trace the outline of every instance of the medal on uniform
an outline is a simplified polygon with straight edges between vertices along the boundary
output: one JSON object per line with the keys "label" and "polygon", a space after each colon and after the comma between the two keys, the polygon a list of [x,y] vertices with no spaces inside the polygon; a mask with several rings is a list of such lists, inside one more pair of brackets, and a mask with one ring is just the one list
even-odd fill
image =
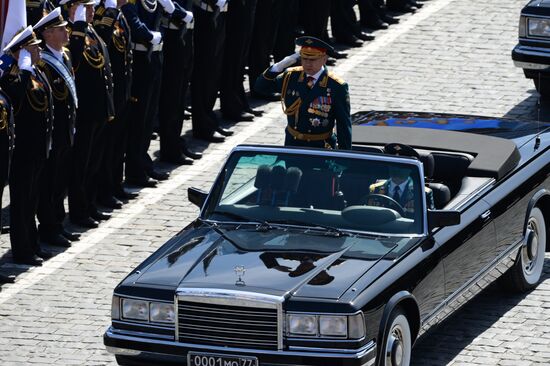
{"label": "medal on uniform", "polygon": [[318,127],[321,123],[320,119],[318,118],[312,118],[311,117],[310,122],[313,127]]}

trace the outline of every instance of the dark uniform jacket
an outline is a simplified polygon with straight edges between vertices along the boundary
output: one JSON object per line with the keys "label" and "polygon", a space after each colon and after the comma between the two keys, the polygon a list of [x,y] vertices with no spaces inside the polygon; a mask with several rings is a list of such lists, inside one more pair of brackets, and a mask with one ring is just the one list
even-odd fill
{"label": "dark uniform jacket", "polygon": [[155,0],[130,0],[121,9],[129,24],[132,36],[132,41],[143,45],[149,47],[153,37],[150,31],[158,31],[159,29],[162,11],[161,13],[162,6]]}
{"label": "dark uniform jacket", "polygon": [[[410,214],[414,213],[414,189],[412,180],[409,178],[406,183],[404,191],[400,193],[400,197],[398,202],[404,209],[406,213]],[[370,194],[380,194],[388,196],[393,198],[393,192],[390,192],[389,188],[390,186],[390,180],[382,180],[370,185],[369,190]],[[425,187],[426,203],[428,209],[435,209],[432,189]]]}
{"label": "dark uniform jacket", "polygon": [[[76,85],[74,81],[74,73],[71,60],[70,51],[64,47],[63,52],[63,61],[57,59],[57,58],[45,44],[42,51],[42,58],[37,65],[47,78],[50,84],[52,91],[54,110],[53,133],[53,142],[61,146],[72,146],[74,139],[77,100],[73,99],[73,92],[76,97]],[[51,63],[44,59],[53,58],[59,63]],[[70,81],[65,78],[72,78],[72,86]]]}
{"label": "dark uniform jacket", "polygon": [[1,89],[0,92],[0,185],[1,183],[0,192],[4,184],[6,184],[8,175],[10,162],[14,144],[14,133],[13,112],[9,98]]}
{"label": "dark uniform jacket", "polygon": [[[276,92],[281,92],[281,98],[284,112],[288,117],[288,125],[286,131],[285,145],[296,146],[323,147],[345,149],[351,149],[351,122],[348,84],[330,72],[325,68],[311,90],[308,86],[306,76],[301,66],[288,69],[280,74],[272,72],[268,69],[257,80],[255,86],[256,91],[263,94],[270,94]],[[336,124],[336,136],[332,133]]]}
{"label": "dark uniform jacket", "polygon": [[113,84],[111,68],[108,50],[105,44],[93,27],[82,21],[78,21],[69,25],[70,31],[70,42],[69,46],[73,59],[73,66],[75,71],[77,91],[79,102],[78,113],[90,120],[97,121],[107,121],[114,118],[113,90]]}
{"label": "dark uniform jacket", "polygon": [[131,37],[129,24],[124,15],[119,9],[111,8],[106,9],[102,3],[96,9],[94,19],[94,28],[107,45],[110,57],[114,83],[114,104],[116,108],[124,106],[129,100],[131,95],[132,73],[133,53],[131,45]]}
{"label": "dark uniform jacket", "polygon": [[52,140],[52,121],[53,123],[51,92],[50,86],[45,76],[39,69],[35,69],[35,75],[26,70],[19,70],[17,64],[13,64],[8,72],[4,73],[0,81],[0,85],[11,100],[16,122],[15,127],[15,133],[17,140],[16,148],[23,152],[24,156],[29,159],[45,159],[49,156]]}

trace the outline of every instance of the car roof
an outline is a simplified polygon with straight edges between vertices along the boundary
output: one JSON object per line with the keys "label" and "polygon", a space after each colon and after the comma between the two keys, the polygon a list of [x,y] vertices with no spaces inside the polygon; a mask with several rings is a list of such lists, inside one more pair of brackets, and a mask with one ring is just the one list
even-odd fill
{"label": "car roof", "polygon": [[[420,149],[467,153],[474,157],[467,170],[467,175],[479,177],[490,177],[500,179],[516,167],[520,160],[520,154],[514,137],[522,136],[523,132],[529,136],[533,135],[533,128],[536,124],[532,122],[527,122],[523,124],[510,120],[480,117],[404,112],[361,112],[353,115],[353,143],[361,145],[376,145],[383,146],[390,143],[401,143]],[[509,138],[490,136],[498,130],[503,121],[511,123],[517,131]],[[548,124],[543,124],[543,130],[548,128]]]}

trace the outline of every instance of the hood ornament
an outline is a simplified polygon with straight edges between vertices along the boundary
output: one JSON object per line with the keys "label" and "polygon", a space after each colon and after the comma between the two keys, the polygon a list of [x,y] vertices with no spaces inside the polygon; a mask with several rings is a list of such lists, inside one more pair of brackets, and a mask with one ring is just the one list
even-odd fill
{"label": "hood ornament", "polygon": [[236,282],[235,281],[235,285],[240,286],[245,286],[245,282],[242,279],[242,277],[244,277],[246,270],[246,268],[242,265],[238,265],[234,267],[234,271],[238,278]]}

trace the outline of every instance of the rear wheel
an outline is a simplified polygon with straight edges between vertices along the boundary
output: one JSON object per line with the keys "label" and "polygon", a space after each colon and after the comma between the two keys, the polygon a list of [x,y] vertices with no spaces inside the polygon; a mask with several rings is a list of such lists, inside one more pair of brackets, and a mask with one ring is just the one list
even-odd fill
{"label": "rear wheel", "polygon": [[517,261],[510,271],[505,279],[507,287],[513,290],[522,292],[534,288],[540,280],[544,264],[546,244],[546,225],[544,216],[539,208],[536,207],[531,210],[528,221],[526,231],[526,243],[521,247]]}
{"label": "rear wheel", "polygon": [[385,344],[382,350],[380,366],[407,366],[410,364],[412,343],[412,337],[409,322],[404,312],[399,308],[394,310],[390,319],[390,325],[386,331],[385,338]]}

